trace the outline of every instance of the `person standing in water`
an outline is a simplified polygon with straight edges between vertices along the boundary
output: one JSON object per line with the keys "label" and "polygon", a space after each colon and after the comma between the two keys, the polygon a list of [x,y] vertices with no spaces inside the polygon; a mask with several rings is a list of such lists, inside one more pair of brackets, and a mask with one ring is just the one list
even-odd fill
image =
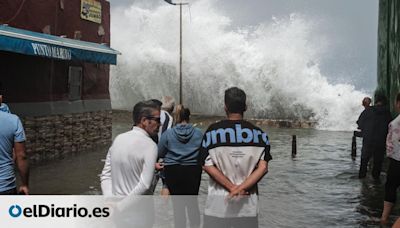
{"label": "person standing in water", "polygon": [[364,97],[362,101],[362,106],[364,106],[364,108],[370,107],[371,102],[372,104],[372,99],[369,97]]}
{"label": "person standing in water", "polygon": [[144,101],[136,104],[133,109],[133,119],[134,125],[133,129],[117,136],[114,140],[107,154],[104,167],[100,177],[103,195],[110,196],[145,195],[153,194],[151,187],[154,175],[155,164],[157,159],[157,145],[150,137],[158,134],[160,123],[160,108],[152,101]]}
{"label": "person standing in water", "polygon": [[196,128],[189,123],[190,117],[190,110],[182,105],[177,105],[175,114],[176,126],[166,131],[162,136],[158,145],[159,157],[164,158],[165,180],[171,195],[189,195],[186,197],[173,197],[174,219],[175,227],[186,227],[186,211],[187,209],[190,225],[190,227],[200,227],[200,214],[197,199],[194,195],[198,195],[201,178],[201,166],[198,165],[198,160],[199,150],[203,135],[200,129]]}
{"label": "person standing in water", "polygon": [[246,108],[246,95],[244,91],[236,87],[232,87],[225,91],[225,111],[227,116],[227,120],[223,120],[209,126],[204,135],[200,152],[200,161],[204,169],[210,177],[209,182],[207,199],[204,218],[204,227],[258,227],[258,191],[257,184],[268,171],[268,163],[272,158],[270,152],[270,145],[267,134],[258,127],[243,119]]}
{"label": "person standing in water", "polygon": [[392,118],[389,110],[387,106],[387,100],[386,96],[378,92],[375,96],[375,105],[371,107],[367,107],[364,111],[362,115],[357,122],[358,126],[362,133],[363,141],[361,156],[361,162],[359,172],[359,178],[364,178],[366,177],[369,160],[373,157],[373,166],[372,175],[374,179],[379,180],[380,175],[382,167],[386,145],[386,138],[388,130],[388,125]]}
{"label": "person standing in water", "polygon": [[[355,122],[359,125],[358,128],[358,129],[362,130],[360,128],[360,121],[361,121],[365,118],[366,110],[369,108],[372,101],[371,98],[367,97],[364,97],[362,101],[362,105],[364,108],[364,109],[361,113],[357,121]],[[354,131],[354,136],[358,137],[362,137],[362,132],[360,131]]]}

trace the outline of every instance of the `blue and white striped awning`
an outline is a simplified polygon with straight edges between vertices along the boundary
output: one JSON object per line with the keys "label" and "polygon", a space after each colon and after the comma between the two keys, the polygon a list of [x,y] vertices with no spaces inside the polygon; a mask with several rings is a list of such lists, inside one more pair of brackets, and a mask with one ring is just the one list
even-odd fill
{"label": "blue and white striped awning", "polygon": [[105,45],[60,37],[11,27],[4,25],[0,25],[0,50],[35,56],[50,58],[61,60],[74,60],[97,63],[112,64],[116,65],[117,59],[117,55],[121,53]]}

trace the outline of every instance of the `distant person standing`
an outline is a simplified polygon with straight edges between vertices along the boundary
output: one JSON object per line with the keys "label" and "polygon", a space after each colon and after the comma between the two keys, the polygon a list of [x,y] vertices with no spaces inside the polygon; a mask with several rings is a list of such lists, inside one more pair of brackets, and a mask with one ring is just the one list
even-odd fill
{"label": "distant person standing", "polygon": [[[370,109],[370,105],[372,101],[370,97],[364,97],[362,101],[362,105],[364,108],[364,109],[361,113],[356,123],[359,124],[360,120],[363,120],[365,117],[367,111],[366,111],[369,107]],[[358,131],[354,131],[354,136],[358,137],[362,137],[362,132]],[[357,128],[360,129],[360,126]]]}
{"label": "distant person standing", "polygon": [[372,102],[371,98],[369,97],[364,97],[362,101],[362,106],[364,106],[364,108],[370,107],[370,105]]}
{"label": "distant person standing", "polygon": [[[381,224],[387,224],[390,213],[396,201],[397,195],[397,190],[400,185],[400,114],[389,124],[389,128],[386,142],[387,156],[389,160],[389,167],[387,173],[385,188],[384,206],[381,218]],[[398,114],[400,111],[400,93],[396,95],[395,108]]]}
{"label": "distant person standing", "polygon": [[363,121],[365,117],[364,117],[368,111],[366,110],[371,107],[370,105],[372,101],[371,98],[367,97],[364,97],[362,101],[362,105],[364,108],[364,109],[361,113],[357,121],[357,123],[359,126],[360,129],[360,120],[361,122]]}
{"label": "distant person standing", "polygon": [[[168,129],[172,127],[174,123],[174,119],[172,115],[173,112],[175,107],[175,99],[171,96],[163,96],[161,100],[161,111],[160,116],[161,120],[160,129],[158,134],[158,138],[160,139],[162,134]],[[162,184],[161,195],[166,196],[170,194],[167,184],[165,180],[165,173],[163,169],[163,162],[159,162],[156,167],[158,171],[159,170],[160,170],[159,174],[160,180],[161,178]]]}
{"label": "distant person standing", "polygon": [[386,149],[386,138],[388,130],[388,125],[392,118],[389,110],[387,106],[387,100],[386,96],[378,92],[375,96],[375,105],[371,107],[367,107],[360,116],[357,123],[362,132],[363,142],[361,156],[361,161],[359,173],[359,178],[363,178],[366,177],[368,164],[370,159],[373,158],[373,166],[372,175],[374,179],[379,179],[382,167],[382,163],[384,158],[384,154]]}
{"label": "distant person standing", "polygon": [[225,91],[225,111],[227,115],[227,120],[220,121],[209,126],[204,135],[200,152],[200,161],[204,169],[210,176],[208,188],[208,193],[205,211],[204,222],[204,227],[258,227],[258,191],[257,184],[268,171],[268,163],[272,158],[270,154],[270,145],[267,134],[251,123],[243,120],[243,115],[247,108],[246,103],[246,95],[244,91],[236,87],[232,87]]}
{"label": "distant person standing", "polygon": [[[15,194],[19,193],[27,195],[29,192],[28,184],[29,180],[29,165],[25,150],[25,139],[26,141],[24,130],[20,119],[15,115],[3,112],[0,112],[0,195],[9,194]],[[17,191],[16,178],[14,167],[13,150],[14,152],[17,169],[21,178],[21,185]]]}
{"label": "distant person standing", "polygon": [[158,134],[159,136],[159,138],[161,138],[161,134],[165,132],[165,131],[173,126],[174,120],[173,116],[172,115],[173,112],[175,107],[175,100],[173,97],[169,96],[163,96],[161,100],[162,105],[161,106],[161,114],[160,112],[161,123],[160,130]]}

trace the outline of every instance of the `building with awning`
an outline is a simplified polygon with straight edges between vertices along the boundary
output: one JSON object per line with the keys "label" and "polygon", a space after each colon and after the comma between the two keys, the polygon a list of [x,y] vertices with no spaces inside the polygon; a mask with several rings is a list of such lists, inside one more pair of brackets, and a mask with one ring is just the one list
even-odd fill
{"label": "building with awning", "polygon": [[28,152],[31,152],[33,160],[45,160],[58,157],[70,152],[83,151],[96,145],[110,143],[111,137],[111,104],[109,90],[109,79],[110,65],[117,65],[117,57],[120,53],[110,47],[110,3],[105,0],[4,0],[0,4],[0,82],[3,91],[3,101],[9,105],[11,112],[18,115],[23,121],[27,137],[26,147]]}
{"label": "building with awning", "polygon": [[121,54],[119,52],[109,47],[105,44],[100,44],[49,35],[11,27],[4,25],[0,25],[0,50],[22,54],[49,58],[53,58],[59,60],[92,62],[93,63],[111,64],[115,65],[117,61],[117,54]]}

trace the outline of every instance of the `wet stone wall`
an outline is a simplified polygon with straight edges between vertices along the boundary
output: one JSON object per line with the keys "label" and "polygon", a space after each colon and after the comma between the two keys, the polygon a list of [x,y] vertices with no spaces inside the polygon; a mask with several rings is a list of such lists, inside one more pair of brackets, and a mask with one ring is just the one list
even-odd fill
{"label": "wet stone wall", "polygon": [[253,119],[252,121],[258,126],[262,125],[270,127],[279,128],[315,128],[317,124],[318,123],[314,121],[310,121],[290,120],[280,120],[264,119],[266,120]]}
{"label": "wet stone wall", "polygon": [[21,118],[23,123],[26,135],[26,150],[32,163],[35,163],[62,158],[68,154],[82,152],[92,149],[98,145],[106,145],[111,142],[112,128],[112,111],[98,111],[93,112],[70,114],[35,117],[27,117]]}

